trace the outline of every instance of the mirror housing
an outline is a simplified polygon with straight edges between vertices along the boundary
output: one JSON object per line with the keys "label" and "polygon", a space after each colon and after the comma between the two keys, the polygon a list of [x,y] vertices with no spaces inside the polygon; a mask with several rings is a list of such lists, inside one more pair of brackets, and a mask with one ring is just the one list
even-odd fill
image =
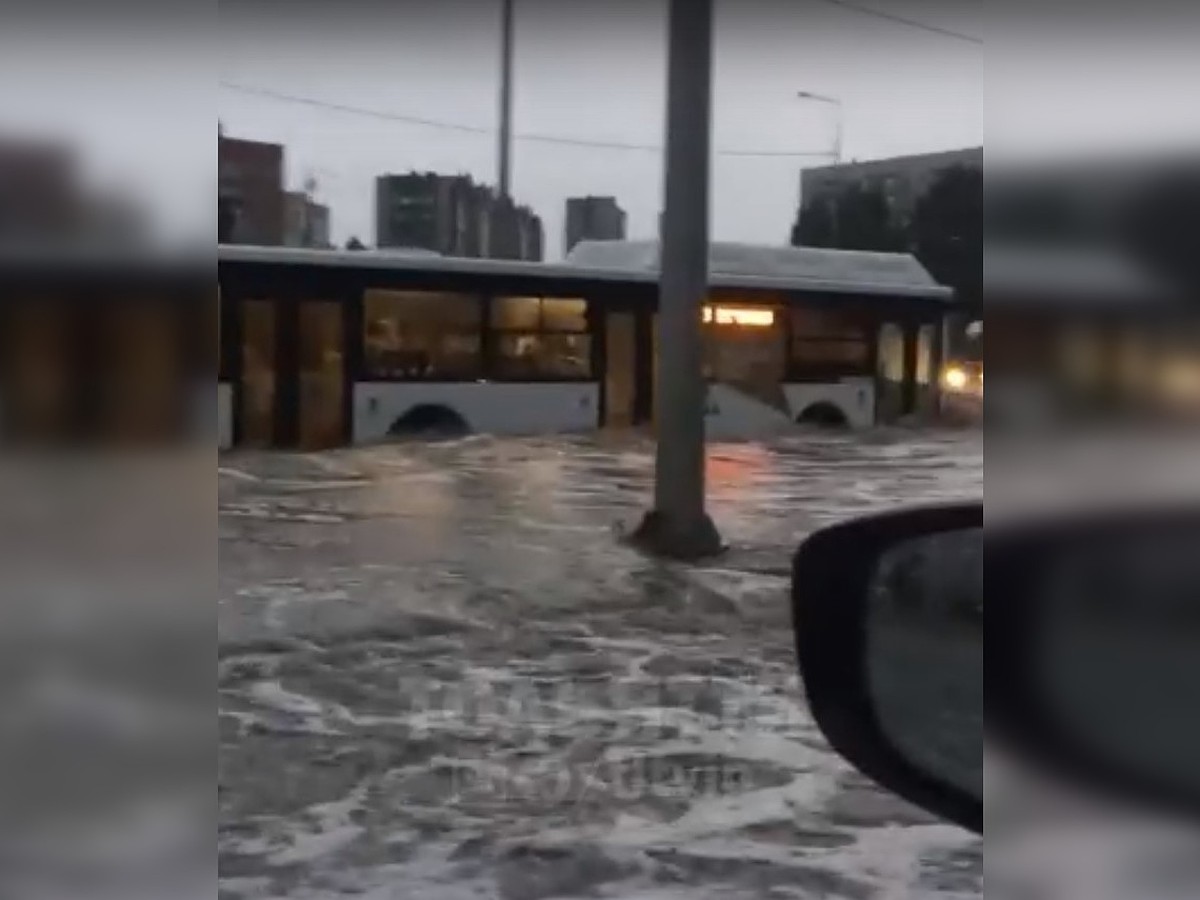
{"label": "mirror housing", "polygon": [[986,676],[989,735],[1052,775],[1114,798],[1193,818],[1200,812],[1200,510],[1185,505],[1127,510],[1043,521],[988,534],[987,556],[990,574],[984,598],[994,604],[990,640],[995,648]]}
{"label": "mirror housing", "polygon": [[[1200,811],[1200,512],[1194,507],[1119,509],[992,525],[984,536],[982,503],[908,510],[869,517],[818,531],[799,547],[793,566],[793,616],[799,662],[812,714],[834,749],[869,778],[941,818],[983,833],[984,688],[988,742],[1056,779],[1115,799],[1194,819]],[[984,676],[983,603],[990,607],[989,641],[995,649]],[[982,579],[985,555],[990,578]]]}
{"label": "mirror housing", "polygon": [[[943,818],[981,834],[983,829],[982,785],[977,792],[955,782],[932,764],[920,764],[912,751],[906,753],[896,735],[888,733],[871,673],[871,638],[869,624],[875,576],[888,555],[906,543],[983,529],[983,504],[973,503],[914,509],[860,519],[817,531],[800,546],[793,561],[792,607],[799,666],[813,716],[833,748],[862,773],[903,798]],[[977,730],[963,735],[967,742],[978,739],[980,774],[982,767],[982,621],[979,625],[979,688],[976,724],[962,723],[961,728]]]}

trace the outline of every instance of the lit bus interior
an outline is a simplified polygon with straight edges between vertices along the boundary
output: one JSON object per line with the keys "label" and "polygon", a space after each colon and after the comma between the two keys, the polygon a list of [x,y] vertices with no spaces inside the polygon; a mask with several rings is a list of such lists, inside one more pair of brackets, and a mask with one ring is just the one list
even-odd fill
{"label": "lit bus interior", "polygon": [[[659,362],[655,280],[630,272],[599,272],[542,264],[330,254],[322,258],[280,254],[259,249],[229,252],[221,268],[223,330],[237,341],[222,352],[220,407],[228,420],[221,446],[331,446],[378,441],[430,428],[505,434],[580,432],[604,428],[654,427]],[[709,302],[702,307],[703,373],[709,384],[709,434],[736,437],[769,426],[793,426],[815,409],[824,421],[864,427],[935,409],[942,323],[949,292],[936,286],[880,297],[878,289],[801,291],[777,284],[739,288],[714,277]]]}

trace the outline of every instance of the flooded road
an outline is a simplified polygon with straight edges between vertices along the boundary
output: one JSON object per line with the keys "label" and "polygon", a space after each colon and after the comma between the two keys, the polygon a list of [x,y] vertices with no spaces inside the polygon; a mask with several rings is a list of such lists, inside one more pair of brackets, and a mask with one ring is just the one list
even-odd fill
{"label": "flooded road", "polygon": [[771,444],[714,445],[709,454],[710,510],[731,551],[698,568],[649,561],[619,543],[620,532],[637,524],[650,495],[654,447],[633,438],[510,440],[475,438],[445,444],[403,444],[312,455],[230,454],[219,462],[219,860],[221,897],[551,900],[555,898],[976,898],[982,895],[982,845],[872,787],[836,759],[815,729],[796,678],[787,593],[789,558],[802,536],[824,524],[900,504],[983,496],[982,436],[973,433],[897,434],[798,437]]}

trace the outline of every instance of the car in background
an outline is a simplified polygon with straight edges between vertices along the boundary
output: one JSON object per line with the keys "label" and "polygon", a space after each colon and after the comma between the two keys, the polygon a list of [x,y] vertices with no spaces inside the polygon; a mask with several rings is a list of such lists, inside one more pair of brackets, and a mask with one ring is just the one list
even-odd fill
{"label": "car in background", "polygon": [[982,421],[983,413],[983,360],[952,360],[944,366],[941,376],[941,415],[944,421],[959,424],[975,424]]}

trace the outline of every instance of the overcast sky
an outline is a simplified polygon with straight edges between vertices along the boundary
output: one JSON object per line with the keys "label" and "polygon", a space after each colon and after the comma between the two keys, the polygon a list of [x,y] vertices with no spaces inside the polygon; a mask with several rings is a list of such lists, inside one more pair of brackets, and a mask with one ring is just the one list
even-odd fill
{"label": "overcast sky", "polygon": [[[92,7],[62,0],[8,0],[0,43],[0,132],[70,134],[96,177],[136,189],[175,230],[212,235],[216,177],[212,109],[232,135],[285,143],[291,187],[314,175],[319,198],[333,206],[334,237],[341,243],[352,234],[373,241],[372,182],[377,173],[430,168],[495,181],[495,136],[442,130],[244,95],[220,85],[225,82],[328,102],[488,129],[496,126],[499,0],[304,0],[222,0],[218,12],[147,0],[121,0]],[[801,166],[825,163],[834,144],[834,110],[795,97],[802,89],[842,98],[845,114],[845,154],[856,159],[974,146],[986,142],[988,165],[1022,154],[1105,150],[1121,146],[1199,145],[1194,90],[1200,82],[1200,55],[1194,54],[1200,4],[1150,0],[1106,12],[1104,2],[1010,0],[1005,4],[957,0],[845,0],[987,40],[987,68],[982,46],[857,12],[834,0],[718,0],[712,231],[717,239],[784,242],[795,213]],[[517,0],[516,132],[645,144],[662,144],[665,81],[665,0]],[[615,194],[629,213],[631,236],[653,237],[661,203],[661,154],[516,141],[513,193],[544,217],[550,258],[561,251],[563,201],[572,194]],[[722,155],[727,150],[817,154],[753,158]]]}
{"label": "overcast sky", "polygon": [[[714,121],[713,232],[716,239],[783,242],[794,217],[801,165],[827,162],[835,141],[835,109],[795,98],[800,89],[841,97],[845,107],[845,154],[864,158],[982,143],[982,52],[979,46],[911,30],[819,2],[727,0],[718,4]],[[222,81],[343,104],[492,128],[497,121],[498,1],[444,0],[437,4],[359,4],[355,14],[332,16],[315,6],[284,18],[238,3],[222,7]],[[658,0],[587,2],[517,0],[514,127],[517,132],[640,144],[662,144],[665,94],[665,2]],[[298,184],[309,172],[320,182],[319,195],[333,206],[335,236],[373,238],[371,182],[378,173],[415,168],[467,173],[494,183],[496,140],[492,134],[457,133],[248,96],[223,87],[219,94],[219,112],[229,134],[285,142],[291,179]],[[629,213],[630,235],[650,237],[656,232],[661,192],[661,153],[556,145],[520,140],[515,144],[513,190],[519,201],[532,205],[546,224],[548,257],[561,253],[564,198],[589,193],[615,195]],[[971,17],[941,14],[939,24],[971,28]],[[748,157],[722,155],[723,150],[812,155]]]}

